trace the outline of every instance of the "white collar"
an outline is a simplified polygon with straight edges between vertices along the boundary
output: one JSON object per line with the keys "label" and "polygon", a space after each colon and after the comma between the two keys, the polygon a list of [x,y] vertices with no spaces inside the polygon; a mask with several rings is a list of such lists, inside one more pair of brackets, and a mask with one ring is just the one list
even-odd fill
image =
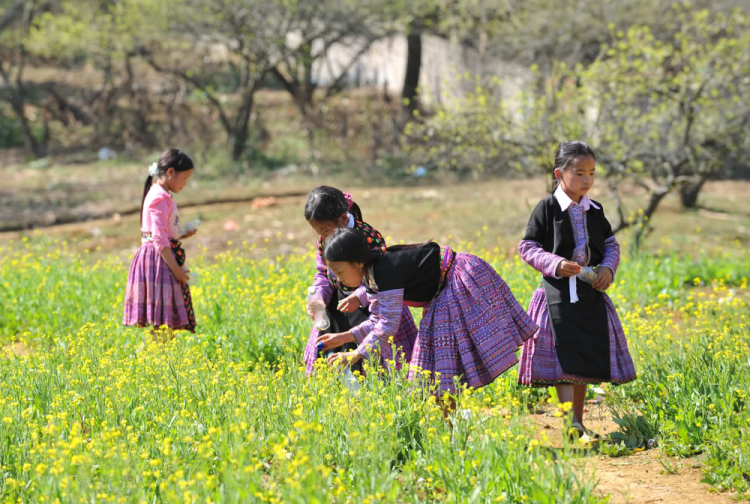
{"label": "white collar", "polygon": [[[557,200],[561,207],[562,211],[566,211],[571,205],[575,203],[567,194],[559,184],[553,195]],[[598,210],[601,208],[593,202],[585,194],[581,199],[579,205],[583,206],[584,211],[588,211],[592,207]]]}
{"label": "white collar", "polygon": [[350,213],[348,213],[349,218],[347,226],[349,228],[353,228],[355,223],[355,221],[354,216]]}

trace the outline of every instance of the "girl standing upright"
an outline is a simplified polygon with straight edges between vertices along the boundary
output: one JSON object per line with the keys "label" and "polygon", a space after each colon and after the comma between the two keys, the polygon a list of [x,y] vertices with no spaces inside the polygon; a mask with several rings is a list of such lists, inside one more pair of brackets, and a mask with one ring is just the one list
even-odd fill
{"label": "girl standing upright", "polygon": [[188,270],[184,269],[185,255],[179,240],[195,235],[195,230],[180,235],[179,211],[171,196],[182,191],[194,171],[194,161],[185,153],[176,149],[171,149],[162,153],[157,163],[151,165],[145,184],[141,212],[141,245],[131,263],[125,297],[123,323],[127,326],[150,326],[157,327],[166,326],[171,330],[183,329],[194,331],[196,324],[188,282],[189,278]]}
{"label": "girl standing upright", "polygon": [[[596,160],[593,150],[584,142],[572,141],[560,143],[555,156],[554,175],[558,182],[556,190],[538,204],[532,214],[519,249],[521,257],[544,276],[542,282],[532,298],[528,312],[540,327],[538,333],[523,345],[519,377],[520,384],[535,386],[555,385],[560,402],[572,402],[574,415],[573,426],[582,434],[595,435],[583,426],[583,411],[587,384],[606,381],[621,384],[635,379],[636,375],[623,330],[612,301],[605,293],[613,281],[620,260],[619,245],[599,203],[586,197],[594,183]],[[593,284],[578,278],[583,266],[596,266]]]}
{"label": "girl standing upright", "polygon": [[[371,250],[385,250],[386,244],[382,235],[363,220],[359,206],[353,202],[351,196],[333,187],[321,186],[310,192],[305,208],[305,218],[318,236],[318,244],[316,258],[316,272],[313,285],[322,296],[331,325],[326,331],[322,332],[313,326],[304,354],[308,376],[313,373],[315,362],[319,355],[318,346],[322,347],[322,351],[342,351],[356,347],[355,340],[367,328],[361,324],[369,320],[369,301],[363,285],[348,286],[340,281],[334,272],[327,267],[323,257],[323,251],[327,238],[336,230],[342,228],[352,229],[364,238]],[[411,347],[416,337],[417,329],[408,307],[402,307],[399,311],[397,331],[398,337],[408,348],[408,357],[411,357]]]}

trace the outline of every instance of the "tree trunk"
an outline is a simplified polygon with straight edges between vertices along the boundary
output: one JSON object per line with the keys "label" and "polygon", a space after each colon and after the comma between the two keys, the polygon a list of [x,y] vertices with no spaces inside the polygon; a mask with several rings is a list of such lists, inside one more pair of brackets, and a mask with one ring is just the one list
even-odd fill
{"label": "tree trunk", "polygon": [[244,126],[237,129],[232,132],[232,157],[233,161],[237,161],[241,159],[246,149],[249,137],[249,127],[246,123]]}
{"label": "tree trunk", "polygon": [[[314,115],[316,112],[312,106],[312,102],[307,103],[307,97],[300,96],[296,102],[301,115],[303,129],[304,129],[307,138],[308,148],[308,158],[311,162],[316,158],[315,141],[315,119]],[[313,100],[311,96],[309,100]]]}
{"label": "tree trunk", "polygon": [[412,115],[419,105],[418,96],[418,89],[420,77],[422,52],[422,45],[421,32],[413,23],[407,38],[407,59],[404,83],[402,93],[405,108]]}
{"label": "tree trunk", "polygon": [[[35,159],[40,159],[46,157],[46,144],[40,143],[34,135],[28,120],[25,115],[25,105],[22,98],[16,97],[11,104],[13,109],[20,124],[25,146],[27,151],[34,155]],[[16,91],[19,96],[20,92]]]}
{"label": "tree trunk", "polygon": [[247,142],[247,135],[243,136],[239,132],[235,134],[233,141],[232,158],[234,162],[240,160],[245,150]]}
{"label": "tree trunk", "polygon": [[612,196],[616,202],[616,208],[618,216],[618,224],[613,229],[613,233],[616,234],[622,230],[630,226],[631,222],[626,219],[624,214],[625,212],[625,208],[619,193],[616,183],[613,178],[608,178],[607,181]]}
{"label": "tree trunk", "polygon": [[305,122],[305,127],[307,135],[308,147],[308,156],[310,160],[314,160],[316,158],[315,139],[315,130],[314,125],[310,119],[306,117]]}
{"label": "tree trunk", "polygon": [[232,157],[234,161],[240,160],[246,151],[249,138],[249,122],[254,100],[254,94],[257,88],[257,80],[251,88],[246,90],[236,117],[234,126],[231,132],[233,145],[232,146]]}
{"label": "tree trunk", "polygon": [[644,211],[642,216],[638,221],[637,227],[635,233],[634,248],[637,250],[640,246],[645,233],[648,228],[651,218],[663,198],[671,191],[672,187],[671,184],[659,188],[652,191],[648,206]]}
{"label": "tree trunk", "polygon": [[[134,137],[137,138],[138,143],[149,148],[155,147],[156,137],[149,130],[149,123],[147,114],[151,107],[149,100],[147,89],[139,83],[132,66],[131,58],[128,54],[125,59],[125,67],[127,79],[124,85],[130,100],[129,114],[130,116],[130,127]],[[175,131],[171,114],[167,114],[167,123],[169,127],[170,136],[174,135]]]}
{"label": "tree trunk", "polygon": [[706,181],[705,177],[698,176],[696,180],[682,183],[679,187],[679,192],[681,201],[683,208],[691,209],[696,207],[698,196],[702,188]]}

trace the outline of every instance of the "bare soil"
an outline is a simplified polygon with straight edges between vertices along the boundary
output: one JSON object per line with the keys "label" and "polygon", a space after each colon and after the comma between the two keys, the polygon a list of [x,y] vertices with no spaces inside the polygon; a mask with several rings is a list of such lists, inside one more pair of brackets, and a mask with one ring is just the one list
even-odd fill
{"label": "bare soil", "polygon": [[[701,482],[702,476],[700,459],[694,458],[683,459],[665,456],[658,448],[615,458],[597,454],[594,450],[581,459],[580,469],[582,474],[588,477],[592,475],[599,480],[597,491],[601,496],[610,496],[609,504],[673,503],[678,504],[727,504],[735,501],[733,493],[718,493],[709,485]],[[562,419],[553,417],[551,412],[530,414],[529,420],[536,428],[536,436],[540,437],[545,434],[553,446],[562,446]],[[605,438],[607,434],[617,431],[618,427],[614,422],[605,405],[588,405],[584,417],[586,426]],[[670,474],[662,465],[662,461],[677,469],[676,474]]]}

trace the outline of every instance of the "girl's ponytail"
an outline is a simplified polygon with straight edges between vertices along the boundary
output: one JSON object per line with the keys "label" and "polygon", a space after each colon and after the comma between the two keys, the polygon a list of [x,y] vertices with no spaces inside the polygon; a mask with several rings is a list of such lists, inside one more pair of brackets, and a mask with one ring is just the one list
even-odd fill
{"label": "girl's ponytail", "polygon": [[363,221],[362,213],[360,208],[357,203],[353,202],[349,208],[349,211],[355,219],[359,221]]}
{"label": "girl's ponytail", "polygon": [[146,197],[153,184],[153,176],[149,174],[145,182],[142,200],[141,207],[140,218],[140,222],[142,226],[143,213],[143,209]]}

